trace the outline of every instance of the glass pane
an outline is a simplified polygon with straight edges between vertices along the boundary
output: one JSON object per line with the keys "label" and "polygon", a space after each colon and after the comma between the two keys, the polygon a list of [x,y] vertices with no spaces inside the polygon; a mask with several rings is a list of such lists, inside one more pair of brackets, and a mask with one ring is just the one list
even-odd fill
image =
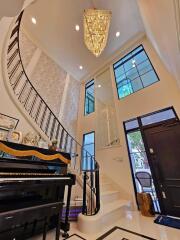
{"label": "glass pane", "polygon": [[[129,133],[128,136],[128,142],[130,150],[130,153],[137,153],[144,152],[145,150],[144,144],[142,138],[140,131],[134,131],[136,132]],[[144,156],[143,153],[142,155]]]}
{"label": "glass pane", "polygon": [[137,66],[138,70],[140,75],[142,75],[151,70],[152,70],[152,66],[149,61],[150,60],[146,60],[146,61]]}
{"label": "glass pane", "polygon": [[94,156],[94,143],[92,144],[84,145],[84,149],[89,153]]}
{"label": "glass pane", "polygon": [[85,99],[85,115],[89,114],[93,112],[94,112],[94,107],[95,103],[94,102],[94,81],[90,81],[90,82],[86,84]]}
{"label": "glass pane", "polygon": [[126,79],[124,80],[123,80],[117,83],[117,86],[118,88],[128,84],[130,83],[130,81]]}
{"label": "glass pane", "polygon": [[94,132],[90,133],[88,133],[84,135],[84,141],[83,145],[85,145],[89,144],[94,143]]}
{"label": "glass pane", "polygon": [[141,52],[134,57],[136,65],[137,64],[139,64],[143,62],[147,59],[147,57],[144,51]]}
{"label": "glass pane", "polygon": [[90,133],[84,134],[83,146],[82,159],[82,169],[85,170],[89,170],[94,169],[94,161],[92,157],[94,156],[95,151],[95,147],[94,143],[95,145],[94,139],[95,141],[95,135],[93,131],[92,133]]}
{"label": "glass pane", "polygon": [[138,78],[136,79],[131,82],[134,93],[135,92],[143,88],[142,82],[140,78]]}
{"label": "glass pane", "polygon": [[124,73],[124,69],[123,66],[121,66],[116,69],[115,70],[115,74],[116,78],[117,78]]}
{"label": "glass pane", "polygon": [[130,58],[130,60],[124,63],[124,67],[126,72],[132,68],[133,66],[132,60]]}
{"label": "glass pane", "polygon": [[145,74],[141,76],[141,78],[143,82],[144,87],[146,87],[158,81],[157,75],[156,75],[154,71],[149,71],[151,72],[148,72]]}
{"label": "glass pane", "polygon": [[117,83],[122,81],[122,80],[126,79],[126,75],[124,74],[122,75],[120,75],[116,80]]}
{"label": "glass pane", "polygon": [[126,130],[129,130],[139,127],[138,121],[136,120],[131,120],[133,121],[129,121],[125,123],[125,126]]}
{"label": "glass pane", "polygon": [[118,93],[120,98],[124,97],[133,93],[133,90],[131,84],[130,83],[125,85],[124,85],[118,89]]}
{"label": "glass pane", "polygon": [[134,67],[132,68],[127,72],[126,73],[127,78],[132,80],[138,77],[139,75],[137,71],[137,69],[138,68]]}
{"label": "glass pane", "polygon": [[167,109],[169,110],[160,111],[162,112],[155,113],[151,115],[147,116],[141,118],[142,123],[144,126],[147,125],[163,121],[176,118],[174,111],[171,109]]}

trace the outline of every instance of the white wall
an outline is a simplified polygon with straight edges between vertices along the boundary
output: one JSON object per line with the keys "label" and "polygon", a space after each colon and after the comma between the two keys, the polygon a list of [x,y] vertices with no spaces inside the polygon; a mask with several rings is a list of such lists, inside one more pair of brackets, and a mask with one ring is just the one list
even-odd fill
{"label": "white wall", "polygon": [[[144,38],[136,44],[127,49],[128,51],[136,47],[140,44],[142,44],[147,52],[158,75],[160,79],[160,81],[125,98],[121,100],[118,100],[117,92],[112,65],[109,66],[109,70],[111,71],[111,77],[112,85],[114,96],[114,100],[117,117],[118,129],[120,140],[120,147],[113,148],[109,149],[105,149],[96,151],[96,158],[100,164],[100,171],[108,175],[119,187],[121,189],[122,197],[130,199],[135,203],[134,196],[134,191],[133,187],[127,148],[123,126],[123,121],[170,106],[174,106],[174,107],[180,117],[180,91],[176,81],[173,77],[168,71],[165,66],[162,62],[150,43],[147,39],[148,38]],[[89,131],[96,130],[95,121],[96,123],[96,112],[87,116],[85,118],[83,114],[84,110],[84,83],[82,83],[78,125],[79,141],[82,141],[82,134]],[[120,55],[114,62],[122,57],[124,55]],[[103,70],[99,70],[99,74],[100,72]]]}
{"label": "white wall", "polygon": [[180,0],[138,0],[138,3],[145,27],[147,35],[159,55],[169,71],[173,73],[178,82],[180,87]]}

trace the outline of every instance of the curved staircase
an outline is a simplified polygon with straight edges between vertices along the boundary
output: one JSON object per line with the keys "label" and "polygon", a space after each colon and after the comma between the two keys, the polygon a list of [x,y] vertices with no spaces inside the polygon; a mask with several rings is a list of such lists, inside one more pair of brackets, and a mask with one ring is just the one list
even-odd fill
{"label": "curved staircase", "polygon": [[[82,214],[79,215],[78,222],[79,230],[85,233],[93,233],[101,231],[107,226],[118,220],[122,216],[125,209],[129,207],[130,202],[122,199],[119,190],[115,189],[112,182],[107,176],[103,175],[99,178],[99,165],[92,155],[81,146],[68,132],[63,126],[47,104],[34,87],[26,74],[21,57],[19,42],[19,34],[23,12],[14,21],[8,37],[9,41],[5,49],[7,57],[4,63],[5,79],[9,94],[22,113],[26,116],[33,126],[47,142],[54,139],[58,139],[58,147],[63,151],[71,154],[71,165],[69,166],[69,170],[77,175],[77,177],[83,189],[83,203]],[[89,163],[90,169],[82,169],[82,159]],[[100,187],[101,189],[101,202],[100,199]]]}
{"label": "curved staircase", "polygon": [[[8,37],[8,43],[5,48],[7,58],[4,60],[4,66],[6,86],[11,97],[19,109],[33,126],[43,139],[49,142],[54,139],[57,139],[59,148],[65,152],[70,153],[71,157],[71,165],[69,166],[69,170],[77,175],[77,179],[82,182],[83,194],[83,207],[82,214],[88,216],[95,215],[99,211],[100,207],[99,177],[99,166],[94,157],[79,144],[68,132],[63,126],[47,104],[34,87],[28,77],[22,62],[20,49],[19,36],[23,11],[13,22]],[[83,159],[91,163],[91,168],[87,170],[81,168],[81,160]]]}

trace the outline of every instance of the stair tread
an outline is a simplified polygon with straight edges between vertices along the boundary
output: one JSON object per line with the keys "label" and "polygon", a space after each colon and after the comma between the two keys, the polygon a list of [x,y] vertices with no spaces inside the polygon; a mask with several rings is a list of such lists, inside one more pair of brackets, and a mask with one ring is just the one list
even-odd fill
{"label": "stair tread", "polygon": [[113,194],[118,193],[120,193],[120,191],[116,190],[106,190],[105,192],[104,190],[101,194],[101,196]]}
{"label": "stair tread", "polygon": [[115,201],[114,201],[110,203],[107,203],[102,206],[103,212],[103,214],[106,214],[111,212],[121,207],[128,206],[130,202],[131,201],[120,199]]}

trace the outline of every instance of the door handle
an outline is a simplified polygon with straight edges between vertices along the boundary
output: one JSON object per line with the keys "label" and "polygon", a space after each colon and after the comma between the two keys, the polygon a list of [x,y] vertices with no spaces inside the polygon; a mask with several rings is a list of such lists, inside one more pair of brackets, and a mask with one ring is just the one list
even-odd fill
{"label": "door handle", "polygon": [[166,199],[166,195],[164,191],[162,191],[162,196],[165,200]]}
{"label": "door handle", "polygon": [[153,148],[149,148],[149,152],[152,154],[154,154],[154,149]]}

